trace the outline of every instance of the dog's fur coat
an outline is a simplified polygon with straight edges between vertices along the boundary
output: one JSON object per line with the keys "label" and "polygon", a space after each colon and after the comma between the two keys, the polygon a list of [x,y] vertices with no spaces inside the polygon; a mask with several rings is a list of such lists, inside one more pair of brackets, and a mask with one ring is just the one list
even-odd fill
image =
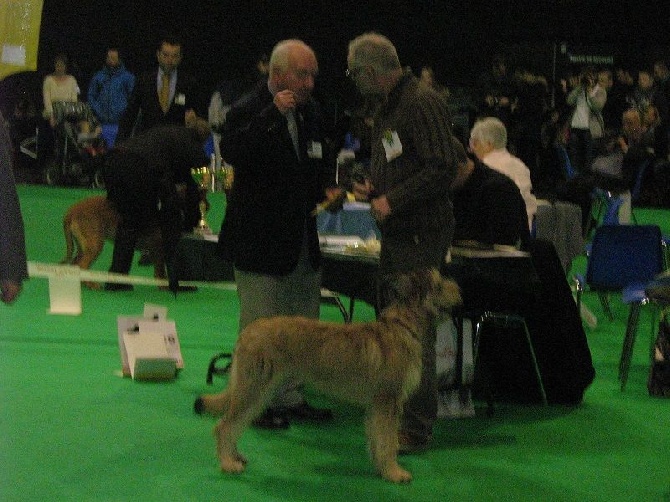
{"label": "dog's fur coat", "polygon": [[409,482],[412,475],[397,464],[398,432],[403,405],[419,384],[422,370],[422,336],[456,305],[462,303],[456,282],[441,277],[436,270],[425,270],[400,275],[394,280],[389,291],[391,302],[376,322],[342,324],[295,317],[278,317],[261,319],[251,324],[241,332],[234,352],[227,389],[219,394],[200,396],[195,403],[196,412],[223,415],[215,427],[218,457],[223,471],[237,474],[245,469],[246,459],[237,451],[237,441],[247,426],[261,414],[281,384],[289,380],[311,385],[320,391],[367,407],[366,432],[369,448],[375,468],[385,479],[395,482]]}
{"label": "dog's fur coat", "polygon": [[[113,242],[120,219],[120,215],[106,197],[102,195],[94,195],[81,200],[69,207],[63,219],[63,227],[66,243],[66,254],[61,263],[78,265],[82,269],[89,269],[101,253],[106,239]],[[137,249],[147,250],[150,259],[154,265],[154,278],[166,279],[165,266],[160,229],[156,227],[150,229],[138,239]],[[96,289],[100,287],[97,283],[85,282],[86,286]]]}

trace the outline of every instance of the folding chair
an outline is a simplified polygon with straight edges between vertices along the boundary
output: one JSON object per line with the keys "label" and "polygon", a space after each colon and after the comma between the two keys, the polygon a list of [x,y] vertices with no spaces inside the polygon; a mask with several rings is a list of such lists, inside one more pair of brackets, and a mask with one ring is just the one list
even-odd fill
{"label": "folding chair", "polygon": [[663,242],[660,229],[657,225],[604,225],[596,229],[587,263],[587,272],[585,278],[577,275],[577,305],[581,308],[581,300],[585,285],[592,291],[597,292],[603,308],[611,321],[613,318],[608,295],[613,292],[621,292],[624,303],[629,304],[630,308],[619,367],[619,375],[622,391],[625,387],[632,353],[632,347],[635,339],[641,306],[649,302],[645,289],[646,284],[653,280],[663,270],[664,262]]}
{"label": "folding chair", "polygon": [[[522,329],[524,335],[522,343],[526,345],[531,367],[537,383],[540,399],[544,407],[548,405],[547,397],[532,341],[526,322],[525,318],[519,315],[508,313],[485,311],[477,318],[475,326],[475,332],[473,338],[473,356],[475,371],[475,376],[482,372],[476,370],[483,364],[491,364],[492,361],[485,362],[481,360],[480,350],[485,332],[490,329],[510,328],[515,326]],[[485,384],[487,389],[487,413],[489,416],[493,414],[493,405],[494,397],[491,379],[491,375],[487,375]]]}
{"label": "folding chair", "polygon": [[661,323],[670,305],[670,276],[664,275],[658,277],[642,286],[634,286],[625,289],[623,295],[624,302],[630,304],[631,308],[619,366],[619,378],[622,392],[624,390],[627,382],[636,337],[640,311],[642,306],[651,303],[658,307],[654,312],[652,319],[649,352],[650,362],[654,356],[654,346],[658,316],[658,308],[662,309],[664,314],[660,316]]}
{"label": "folding chair", "polygon": [[322,304],[332,305],[337,307],[343,317],[344,322],[347,323],[351,322],[351,315],[353,312],[353,307],[350,303],[350,312],[345,308],[338,294],[330,290],[325,288],[321,288],[320,296],[320,300]]}

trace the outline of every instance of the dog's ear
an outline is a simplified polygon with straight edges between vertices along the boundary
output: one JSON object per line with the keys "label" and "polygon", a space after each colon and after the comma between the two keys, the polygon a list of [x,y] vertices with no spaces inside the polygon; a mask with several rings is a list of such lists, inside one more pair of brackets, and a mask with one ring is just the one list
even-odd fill
{"label": "dog's ear", "polygon": [[380,278],[380,293],[382,296],[382,305],[401,304],[409,304],[415,294],[414,290],[415,288],[415,272],[403,273],[386,274]]}
{"label": "dog's ear", "polygon": [[463,303],[459,285],[452,279],[444,277],[440,277],[439,281],[440,285],[439,287],[443,295],[450,299],[452,306],[460,305]]}
{"label": "dog's ear", "polygon": [[428,293],[434,289],[441,279],[440,273],[435,269],[424,269],[426,268],[403,273],[388,274],[380,278],[380,291],[383,296],[383,304],[388,305],[394,303],[400,303],[406,305],[413,305],[418,304],[424,301]]}

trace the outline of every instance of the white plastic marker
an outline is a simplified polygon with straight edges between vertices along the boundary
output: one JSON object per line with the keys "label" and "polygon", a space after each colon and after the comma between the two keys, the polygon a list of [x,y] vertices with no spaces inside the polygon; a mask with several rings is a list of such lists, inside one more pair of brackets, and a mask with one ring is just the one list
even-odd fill
{"label": "white plastic marker", "polygon": [[[83,270],[76,266],[35,262],[29,261],[28,267],[29,276],[49,279],[49,291],[50,303],[49,314],[79,315],[82,311],[81,296],[81,282],[84,281],[117,283],[154,286],[168,286],[167,280],[97,271]],[[207,288],[236,291],[236,286],[234,282],[208,282],[180,281],[180,284]]]}

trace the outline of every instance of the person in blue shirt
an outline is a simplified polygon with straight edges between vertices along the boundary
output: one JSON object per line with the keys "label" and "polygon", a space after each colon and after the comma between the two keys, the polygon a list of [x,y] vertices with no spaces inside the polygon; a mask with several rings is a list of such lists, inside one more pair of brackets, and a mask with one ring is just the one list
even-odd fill
{"label": "person in blue shirt", "polygon": [[107,147],[111,148],[115,142],[119,121],[128,104],[128,100],[133,90],[135,82],[135,76],[124,67],[118,48],[108,48],[106,57],[105,66],[93,76],[88,89],[88,102],[102,126],[103,134]]}

